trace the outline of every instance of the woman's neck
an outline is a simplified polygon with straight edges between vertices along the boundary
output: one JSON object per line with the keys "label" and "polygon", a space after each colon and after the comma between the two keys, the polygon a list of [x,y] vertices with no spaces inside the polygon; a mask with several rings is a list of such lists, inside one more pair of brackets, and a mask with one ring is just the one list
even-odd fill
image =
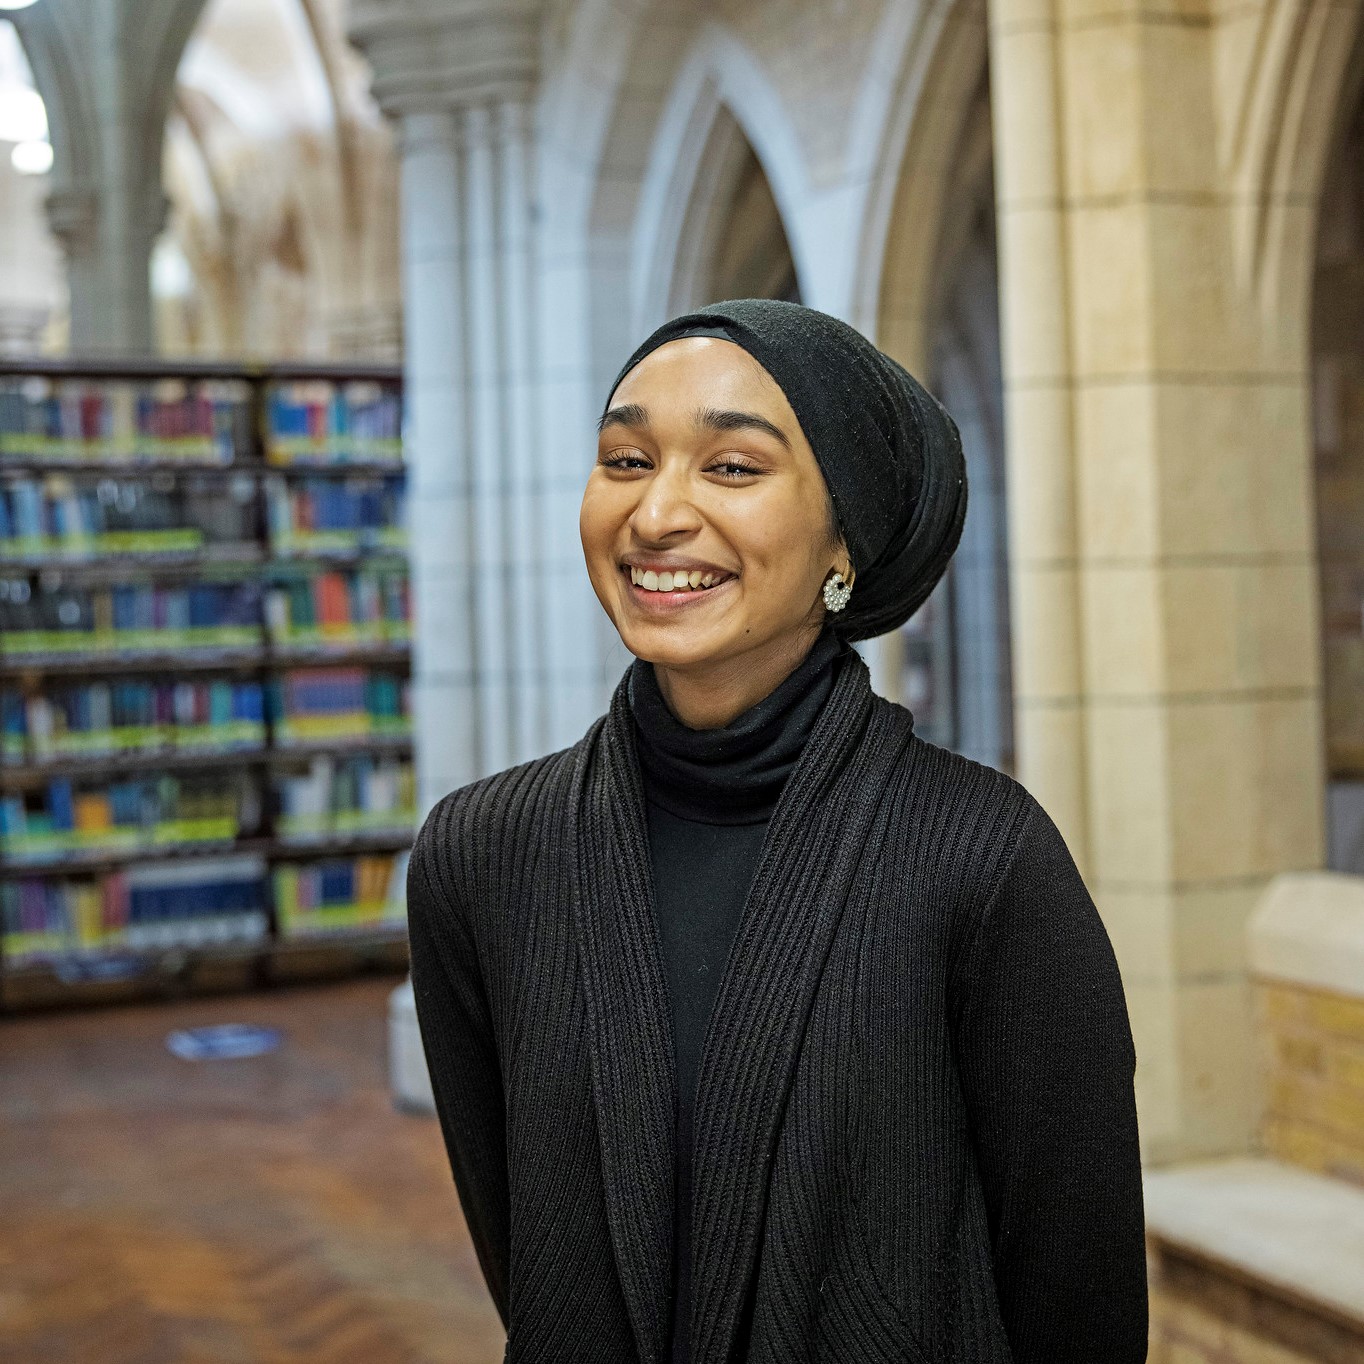
{"label": "woman's neck", "polygon": [[709,728],[690,728],[674,714],[662,695],[653,665],[637,658],[630,672],[629,697],[636,724],[637,748],[646,799],[670,813],[705,824],[761,823],[770,814],[831,691],[846,646],[828,630],[820,635],[797,665],[766,694],[726,724]]}
{"label": "woman's neck", "polygon": [[658,689],[672,714],[690,729],[705,730],[723,728],[767,696],[806,659],[819,636],[802,632],[773,642],[759,651],[750,651],[715,663],[683,668],[651,663]]}

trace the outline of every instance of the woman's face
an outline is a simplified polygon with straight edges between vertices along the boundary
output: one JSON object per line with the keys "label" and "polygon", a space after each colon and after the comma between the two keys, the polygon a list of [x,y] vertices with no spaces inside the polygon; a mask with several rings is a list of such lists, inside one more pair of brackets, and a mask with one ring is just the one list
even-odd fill
{"label": "woman's face", "polygon": [[821,587],[831,569],[850,570],[845,548],[831,537],[826,488],[815,457],[780,386],[740,345],[719,338],[685,337],[657,347],[628,372],[612,395],[599,435],[597,460],[586,485],[580,512],[580,533],[593,589],[632,655],[673,668],[715,663],[773,644],[796,646],[801,631],[817,631],[824,616]]}

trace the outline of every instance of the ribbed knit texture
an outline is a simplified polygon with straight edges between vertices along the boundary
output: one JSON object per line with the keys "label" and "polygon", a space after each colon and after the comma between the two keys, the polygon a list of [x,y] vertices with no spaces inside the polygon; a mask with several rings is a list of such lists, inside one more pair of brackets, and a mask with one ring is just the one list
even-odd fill
{"label": "ribbed knit texture", "polygon": [[636,659],[623,678],[638,737],[643,739],[637,751],[646,799],[673,814],[711,824],[766,823],[832,688],[834,662],[849,646],[827,627],[816,637],[797,666],[777,686],[727,725],[710,729],[691,729],[673,714],[662,695],[652,663]]}
{"label": "ribbed knit texture", "polygon": [[677,1087],[675,1200],[673,1219],[673,1291],[669,1351],[672,1364],[689,1364],[693,1111],[704,1036],[721,975],[756,867],[770,816],[833,686],[835,661],[847,646],[829,630],[819,634],[799,663],[771,692],[723,727],[691,730],[667,706],[651,663],[637,659],[626,677],[645,795],[655,911],[671,1011]]}
{"label": "ribbed knit texture", "polygon": [[[851,650],[776,806],[714,1004],[701,1061],[694,1134],[692,1347],[694,1364],[905,1364],[1138,1364],[1146,1359],[1147,1299],[1132,1039],[1117,964],[1101,920],[1054,822],[1017,781],[914,736],[909,712],[872,694],[866,664]],[[451,1169],[489,1287],[508,1330],[512,1364],[664,1364],[672,1270],[675,1080],[669,1000],[653,906],[645,803],[625,682],[577,745],[459,788],[432,811],[413,849],[408,888],[413,986]]]}

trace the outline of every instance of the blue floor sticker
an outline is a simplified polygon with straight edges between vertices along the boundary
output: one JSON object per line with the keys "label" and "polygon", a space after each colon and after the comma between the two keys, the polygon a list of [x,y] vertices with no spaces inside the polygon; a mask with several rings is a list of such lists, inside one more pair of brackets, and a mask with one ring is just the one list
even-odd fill
{"label": "blue floor sticker", "polygon": [[175,1030],[167,1036],[166,1045],[173,1054],[185,1060],[203,1060],[251,1057],[274,1051],[279,1045],[282,1035],[279,1029],[246,1024],[224,1024],[189,1029]]}

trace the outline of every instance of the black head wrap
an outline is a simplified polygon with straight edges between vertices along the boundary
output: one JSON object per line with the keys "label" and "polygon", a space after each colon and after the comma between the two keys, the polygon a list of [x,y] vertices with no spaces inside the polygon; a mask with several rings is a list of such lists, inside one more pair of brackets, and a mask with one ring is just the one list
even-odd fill
{"label": "black head wrap", "polygon": [[939,402],[906,370],[847,323],[820,311],[784,300],[740,299],[710,304],[661,324],[628,358],[610,389],[613,393],[629,370],[656,347],[681,337],[703,335],[731,340],[749,352],[782,388],[821,469],[856,576],[852,594],[844,611],[828,616],[828,623],[847,640],[869,639],[896,628],[912,616],[941,578],[960,539],[967,503],[966,469],[957,426]]}

